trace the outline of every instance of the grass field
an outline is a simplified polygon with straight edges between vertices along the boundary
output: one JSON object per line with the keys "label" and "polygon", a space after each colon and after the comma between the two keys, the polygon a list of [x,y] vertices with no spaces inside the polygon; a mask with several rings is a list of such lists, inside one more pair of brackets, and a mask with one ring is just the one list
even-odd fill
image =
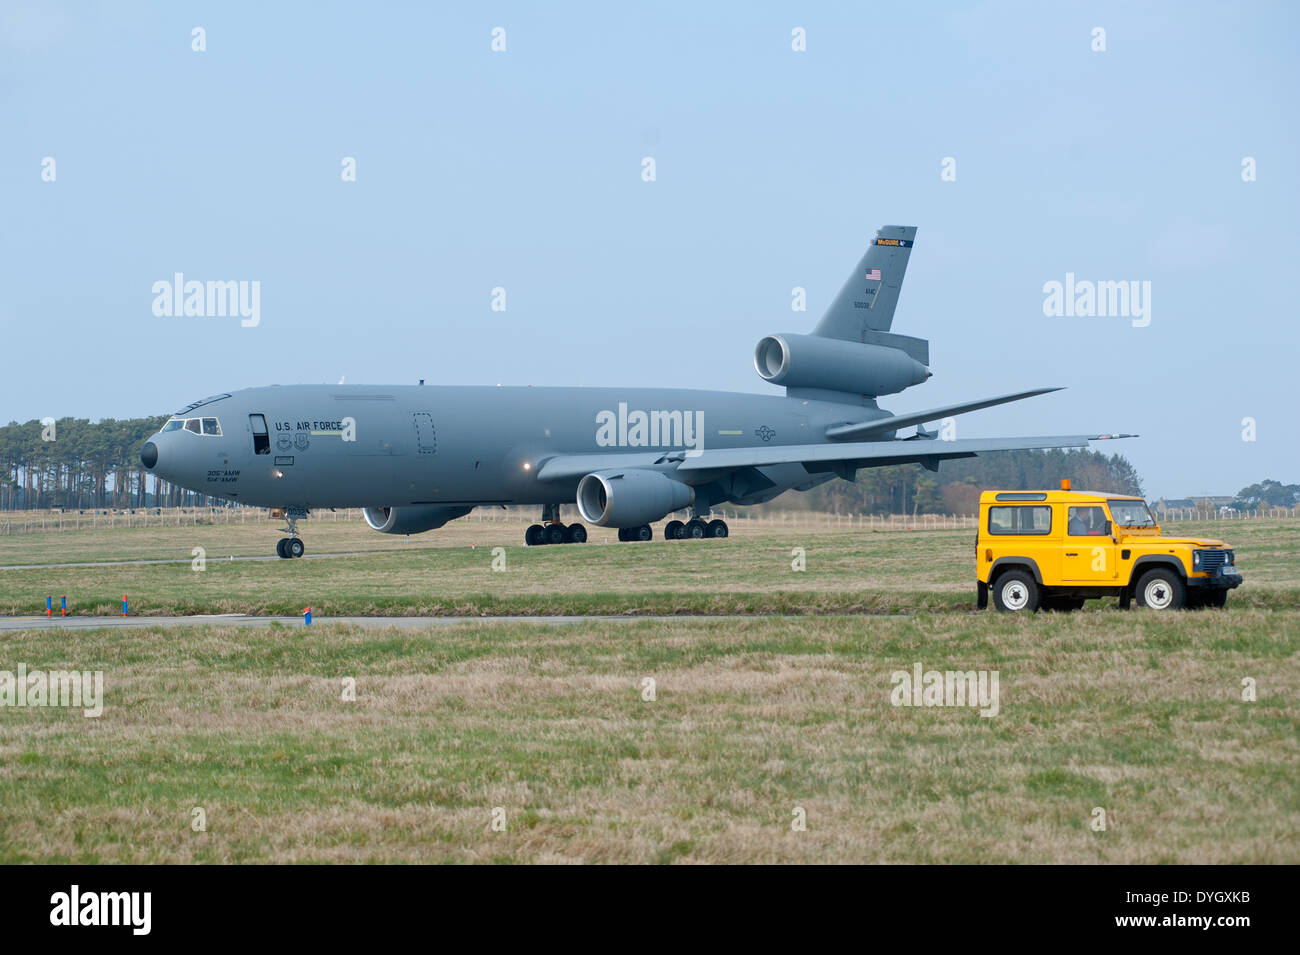
{"label": "grass field", "polygon": [[[588,544],[529,548],[521,545],[525,524],[468,522],[409,539],[374,533],[362,524],[305,523],[309,553],[366,552],[360,556],[319,560],[231,562],[222,557],[269,554],[279,533],[270,525],[221,525],[47,533],[0,538],[0,565],[106,560],[176,559],[187,563],[36,570],[0,570],[0,614],[43,613],[46,595],[68,595],[70,613],[99,615],[120,613],[122,594],[129,596],[133,613],[167,615],[205,613],[297,614],[310,605],[318,615],[584,613],[872,612],[973,609],[973,531],[863,531],[858,528],[738,523],[728,541],[617,543],[612,532],[595,528]],[[1247,583],[1230,597],[1230,603],[1259,608],[1300,608],[1300,520],[1174,524],[1177,534],[1227,535]],[[207,569],[196,573],[189,562],[194,547],[204,548]],[[492,570],[495,547],[504,547],[505,571]],[[792,570],[795,548],[804,550],[806,571]]]}
{"label": "grass field", "polygon": [[[103,670],[104,715],[93,719],[69,708],[0,708],[0,862],[1225,862],[1300,863],[1300,667],[1294,643],[1300,618],[1297,532],[1285,521],[1230,525],[1246,582],[1223,610],[1162,615],[1093,602],[1085,612],[1021,617],[972,612],[971,532],[883,533],[760,526],[725,541],[517,548],[519,527],[469,524],[435,538],[347,537],[355,526],[312,527],[313,552],[376,545],[365,557],[220,565],[214,553],[241,545],[262,553],[267,529],[243,539],[237,526],[115,532],[135,558],[187,557],[193,545],[208,549],[208,570],[198,574],[183,565],[0,572],[4,606],[30,613],[35,593],[102,593],[109,613],[123,573],[157,594],[155,610],[362,608],[446,612],[739,609],[896,610],[908,613],[534,625],[491,620],[401,632],[329,624],[248,630],[212,625],[125,630],[9,632],[0,637],[0,668]],[[892,674],[920,663],[927,670],[987,670],[999,674],[999,713],[983,719],[975,708],[891,706]],[[44,536],[58,537],[63,560],[117,552],[115,540],[63,532],[4,543],[0,563],[40,562]],[[491,547],[506,546],[507,571],[490,571]],[[790,570],[791,548],[805,548],[808,571]],[[206,813],[206,832],[190,828],[196,806]],[[356,701],[342,700],[343,680],[355,679]],[[1094,809],[1106,810],[1106,831],[1093,831]],[[806,831],[791,830],[796,807],[806,813]],[[1258,699],[1243,701],[1242,680],[1253,680]],[[505,831],[493,831],[493,809],[504,810]],[[655,680],[655,700],[642,699],[645,679]]]}

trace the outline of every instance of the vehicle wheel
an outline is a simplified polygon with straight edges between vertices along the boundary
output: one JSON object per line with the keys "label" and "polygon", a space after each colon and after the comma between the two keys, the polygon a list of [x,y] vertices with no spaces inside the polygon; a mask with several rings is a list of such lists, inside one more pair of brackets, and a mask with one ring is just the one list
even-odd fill
{"label": "vehicle wheel", "polygon": [[679,520],[674,520],[665,525],[664,534],[665,540],[675,540],[682,539],[684,535],[683,531],[685,526],[683,522]]}
{"label": "vehicle wheel", "polygon": [[287,556],[291,558],[297,558],[302,557],[305,551],[305,546],[303,542],[300,538],[290,538],[285,547]]}
{"label": "vehicle wheel", "polygon": [[1217,590],[1206,594],[1204,598],[1205,606],[1212,608],[1219,609],[1225,606],[1228,593],[1228,590]]}
{"label": "vehicle wheel", "polygon": [[567,527],[565,533],[565,539],[567,543],[585,543],[587,539],[587,533],[584,525],[577,523]]}
{"label": "vehicle wheel", "polygon": [[543,527],[539,524],[533,524],[527,530],[525,536],[525,542],[527,546],[536,546],[544,543]]}
{"label": "vehicle wheel", "polygon": [[727,524],[722,519],[717,519],[709,522],[707,526],[707,536],[717,539],[727,538],[729,533]]}
{"label": "vehicle wheel", "polygon": [[1040,597],[1039,589],[1033,577],[1027,572],[1019,570],[1011,570],[999,577],[993,591],[995,607],[1002,612],[1034,612],[1038,610]]}
{"label": "vehicle wheel", "polygon": [[701,539],[705,537],[707,533],[707,526],[704,521],[697,519],[693,519],[684,525],[683,536],[686,539]]}
{"label": "vehicle wheel", "polygon": [[565,543],[566,537],[564,525],[558,524],[545,525],[543,539],[546,544],[561,544]]}
{"label": "vehicle wheel", "polygon": [[285,546],[287,542],[287,538],[282,538],[277,541],[276,548],[276,555],[284,560],[288,556],[285,550]]}
{"label": "vehicle wheel", "polygon": [[635,541],[649,541],[653,539],[653,532],[650,525],[642,525],[629,530],[629,539]]}
{"label": "vehicle wheel", "polygon": [[619,528],[617,532],[619,542],[626,542],[630,540],[627,528]]}
{"label": "vehicle wheel", "polygon": [[1141,606],[1156,610],[1175,610],[1183,607],[1186,599],[1186,587],[1179,575],[1170,569],[1159,567],[1146,572],[1140,579],[1137,590],[1137,603]]}

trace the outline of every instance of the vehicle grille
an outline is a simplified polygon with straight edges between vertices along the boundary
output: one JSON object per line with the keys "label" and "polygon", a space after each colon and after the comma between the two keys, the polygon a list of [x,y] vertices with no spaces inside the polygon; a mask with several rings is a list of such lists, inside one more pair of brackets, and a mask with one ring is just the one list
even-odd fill
{"label": "vehicle grille", "polygon": [[1226,551],[1222,550],[1207,550],[1202,552],[1201,571],[1212,572],[1217,570],[1224,566],[1226,562]]}

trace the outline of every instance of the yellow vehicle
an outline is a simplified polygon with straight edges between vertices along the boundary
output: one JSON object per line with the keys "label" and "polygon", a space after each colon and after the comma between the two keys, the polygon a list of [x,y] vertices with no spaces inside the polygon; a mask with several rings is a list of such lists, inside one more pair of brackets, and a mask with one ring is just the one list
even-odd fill
{"label": "yellow vehicle", "polygon": [[1118,595],[1121,608],[1127,608],[1135,598],[1139,606],[1160,610],[1200,607],[1224,607],[1228,591],[1240,585],[1242,578],[1235,565],[1235,553],[1220,540],[1165,536],[1142,499],[1128,495],[1071,491],[1067,480],[1058,491],[988,491],[981,493],[976,554],[979,608],[987,607],[990,595],[999,611],[1078,610],[1087,599]]}

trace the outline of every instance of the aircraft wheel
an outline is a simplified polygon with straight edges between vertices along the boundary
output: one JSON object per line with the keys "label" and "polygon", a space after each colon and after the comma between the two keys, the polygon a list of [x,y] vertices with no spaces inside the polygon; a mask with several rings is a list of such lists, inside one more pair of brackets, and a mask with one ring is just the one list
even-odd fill
{"label": "aircraft wheel", "polygon": [[561,524],[551,524],[544,527],[544,543],[549,544],[562,544],[566,542],[565,526]]}
{"label": "aircraft wheel", "polygon": [[535,524],[528,527],[525,534],[525,542],[527,546],[537,546],[545,543],[543,532],[543,527],[539,524]]}
{"label": "aircraft wheel", "polygon": [[708,523],[707,528],[709,537],[718,539],[727,538],[729,534],[728,524],[719,518]]}
{"label": "aircraft wheel", "polygon": [[664,536],[665,540],[675,540],[680,539],[684,536],[683,533],[684,523],[678,520],[674,520],[667,523],[664,529]]}
{"label": "aircraft wheel", "polygon": [[629,529],[629,539],[633,541],[649,541],[653,539],[653,531],[649,524]]}
{"label": "aircraft wheel", "polygon": [[303,542],[300,538],[291,538],[287,540],[285,548],[286,556],[293,558],[297,558],[302,557],[305,551],[305,546]]}
{"label": "aircraft wheel", "polygon": [[288,557],[285,548],[288,538],[280,538],[276,544],[276,552],[277,556],[283,559]]}
{"label": "aircraft wheel", "polygon": [[628,535],[628,528],[619,528],[617,534],[618,532],[618,540],[621,542],[628,542],[630,539]]}
{"label": "aircraft wheel", "polygon": [[585,527],[580,522],[567,527],[565,531],[565,541],[568,543],[585,543],[587,539],[587,533]]}
{"label": "aircraft wheel", "polygon": [[686,539],[702,539],[707,536],[707,525],[703,520],[696,518],[686,523],[684,527],[683,536]]}

